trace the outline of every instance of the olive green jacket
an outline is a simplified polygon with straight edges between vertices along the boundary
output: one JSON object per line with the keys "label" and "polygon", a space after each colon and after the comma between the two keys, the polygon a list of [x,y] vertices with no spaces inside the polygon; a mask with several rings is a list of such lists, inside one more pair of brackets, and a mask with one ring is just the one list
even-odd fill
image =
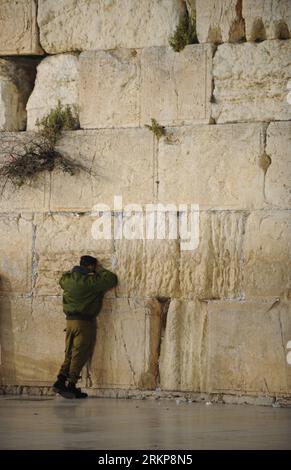
{"label": "olive green jacket", "polygon": [[102,301],[105,291],[117,285],[117,276],[113,273],[105,269],[103,269],[95,273],[88,273],[84,268],[77,266],[72,269],[72,271],[66,272],[61,276],[59,283],[64,292],[63,293],[63,309],[67,319],[77,319],[90,320],[96,317],[100,311],[102,306]]}

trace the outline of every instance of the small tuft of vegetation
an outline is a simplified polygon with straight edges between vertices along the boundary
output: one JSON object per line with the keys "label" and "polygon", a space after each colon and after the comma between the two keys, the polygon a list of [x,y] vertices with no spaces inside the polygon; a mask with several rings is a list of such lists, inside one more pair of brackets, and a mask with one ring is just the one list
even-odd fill
{"label": "small tuft of vegetation", "polygon": [[56,145],[62,134],[63,130],[75,129],[79,128],[78,120],[68,105],[64,108],[59,101],[57,107],[52,109],[47,116],[43,117],[37,124],[39,131],[31,142],[24,144],[22,149],[13,150],[8,153],[6,162],[0,169],[0,177],[5,180],[2,190],[2,194],[8,180],[15,186],[19,187],[27,182],[31,182],[36,176],[45,171],[52,171],[57,168],[61,169],[65,173],[73,175],[81,169],[88,171],[82,164],[74,161],[66,157],[56,149]]}
{"label": "small tuft of vegetation", "polygon": [[76,111],[74,107],[72,111],[72,109],[69,105],[63,106],[59,100],[57,106],[51,110],[48,114],[41,119],[36,121],[36,124],[39,130],[39,134],[47,140],[51,145],[55,145],[61,136],[63,130],[72,130],[79,129],[79,122],[76,116]]}
{"label": "small tuft of vegetation", "polygon": [[157,119],[152,118],[151,121],[152,124],[151,125],[147,124],[144,126],[147,128],[156,136],[158,140],[163,136],[167,135],[166,134],[166,130],[165,127],[160,125],[156,120]]}
{"label": "small tuft of vegetation", "polygon": [[172,47],[175,52],[179,52],[184,49],[186,45],[193,44],[197,44],[198,42],[196,28],[196,19],[189,16],[188,12],[185,12],[185,14],[181,16],[175,32],[171,37],[169,41],[170,46]]}

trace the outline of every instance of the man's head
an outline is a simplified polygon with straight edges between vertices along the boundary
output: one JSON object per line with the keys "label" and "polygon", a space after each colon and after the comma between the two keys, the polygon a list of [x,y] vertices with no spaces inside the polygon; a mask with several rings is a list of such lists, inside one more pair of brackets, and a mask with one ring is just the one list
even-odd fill
{"label": "man's head", "polygon": [[98,262],[96,258],[93,257],[88,255],[83,255],[85,256],[81,256],[80,261],[80,266],[84,267],[89,272],[95,272],[97,265]]}

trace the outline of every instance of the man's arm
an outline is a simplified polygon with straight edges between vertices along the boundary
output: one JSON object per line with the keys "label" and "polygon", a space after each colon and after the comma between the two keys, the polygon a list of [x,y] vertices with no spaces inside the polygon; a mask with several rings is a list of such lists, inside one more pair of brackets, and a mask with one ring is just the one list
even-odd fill
{"label": "man's arm", "polygon": [[63,274],[62,274],[61,278],[59,280],[59,284],[63,290],[64,288],[63,284],[64,278],[66,273],[65,273]]}
{"label": "man's arm", "polygon": [[118,281],[116,275],[110,271],[100,267],[96,273],[94,275],[94,284],[96,292],[104,292],[116,286]]}

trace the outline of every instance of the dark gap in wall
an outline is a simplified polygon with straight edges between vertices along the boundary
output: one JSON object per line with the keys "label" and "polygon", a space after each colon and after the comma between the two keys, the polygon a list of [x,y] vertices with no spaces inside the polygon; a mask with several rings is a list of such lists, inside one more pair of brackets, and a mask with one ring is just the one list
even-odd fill
{"label": "dark gap in wall", "polygon": [[278,39],[285,40],[290,39],[290,32],[287,24],[282,20],[281,20],[276,24],[276,28],[275,37]]}
{"label": "dark gap in wall", "polygon": [[266,33],[265,28],[263,22],[261,18],[257,18],[254,22],[252,28],[251,37],[251,41],[257,42],[261,42],[265,40],[266,40]]}
{"label": "dark gap in wall", "polygon": [[[30,86],[33,88],[35,83],[36,75],[36,69],[39,64],[43,58],[39,56],[2,56],[1,59],[9,61],[13,63],[17,67],[24,69],[29,81]],[[16,85],[21,88],[22,82],[22,78],[20,74],[16,79],[17,81]]]}
{"label": "dark gap in wall", "polygon": [[165,333],[166,329],[168,312],[171,300],[171,298],[169,297],[158,296],[157,299],[161,306],[161,314],[160,329],[160,333],[158,349],[158,355],[157,374],[157,378],[156,383],[158,389],[160,386],[160,358],[162,343]]}
{"label": "dark gap in wall", "polygon": [[[33,55],[31,56],[0,56],[0,66],[2,71],[16,87],[18,91],[22,105],[25,109],[27,102],[34,88],[36,79],[37,67],[43,58],[43,57]],[[26,111],[23,115],[23,121],[19,130],[26,130]]]}
{"label": "dark gap in wall", "polygon": [[232,24],[230,32],[230,42],[245,42],[246,40],[245,27],[245,19],[243,18],[242,11],[242,0],[237,0],[236,7],[235,6],[236,11],[236,15],[237,17],[233,24]]}
{"label": "dark gap in wall", "polygon": [[217,26],[215,27],[211,27],[210,25],[208,32],[208,41],[213,43],[217,45],[220,44],[222,44],[222,37],[221,28]]}

